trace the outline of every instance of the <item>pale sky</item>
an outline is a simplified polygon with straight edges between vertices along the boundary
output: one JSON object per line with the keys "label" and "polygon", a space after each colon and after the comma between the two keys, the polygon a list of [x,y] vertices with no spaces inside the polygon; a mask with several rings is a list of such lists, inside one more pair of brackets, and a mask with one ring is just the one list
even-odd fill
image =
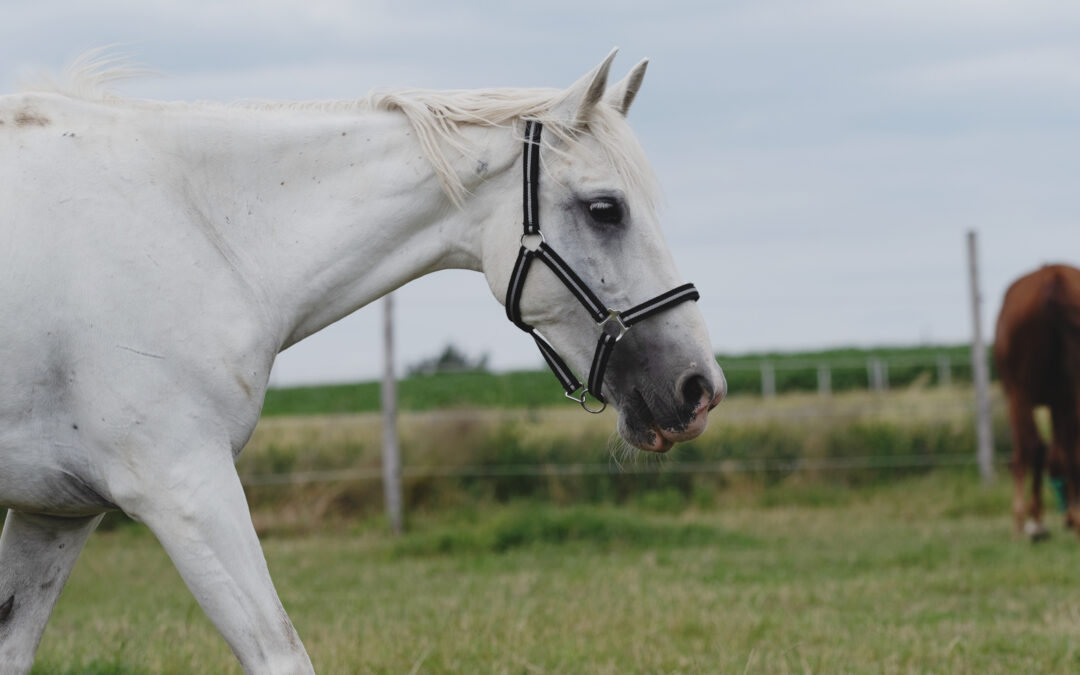
{"label": "pale sky", "polygon": [[[494,86],[567,86],[619,45],[613,78],[621,77],[641,57],[650,57],[649,72],[629,118],[663,183],[666,199],[660,216],[682,275],[697,285],[715,349],[726,352],[968,340],[971,335],[964,233],[979,230],[986,332],[990,330],[1008,282],[1047,261],[1080,262],[1080,3],[970,0],[634,2],[376,2],[259,0],[178,2],[41,0],[34,3],[6,3],[0,31],[0,91],[12,91],[40,71],[56,72],[85,49],[117,43],[138,62],[163,74],[120,85],[120,94],[160,99],[355,98],[376,87],[395,85],[451,89]],[[511,325],[476,272],[439,272],[397,292],[399,370],[454,343],[472,356],[487,352],[498,370],[541,367],[533,342]],[[377,302],[281,354],[272,377],[273,384],[371,379],[381,370],[381,311]]]}

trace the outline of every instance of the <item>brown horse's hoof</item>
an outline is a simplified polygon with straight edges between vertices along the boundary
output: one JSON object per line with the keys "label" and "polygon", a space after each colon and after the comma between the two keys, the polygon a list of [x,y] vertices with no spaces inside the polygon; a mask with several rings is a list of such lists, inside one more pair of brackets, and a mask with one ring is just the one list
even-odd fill
{"label": "brown horse's hoof", "polygon": [[1032,543],[1037,543],[1050,539],[1050,533],[1042,523],[1029,518],[1024,525],[1024,532],[1028,537]]}

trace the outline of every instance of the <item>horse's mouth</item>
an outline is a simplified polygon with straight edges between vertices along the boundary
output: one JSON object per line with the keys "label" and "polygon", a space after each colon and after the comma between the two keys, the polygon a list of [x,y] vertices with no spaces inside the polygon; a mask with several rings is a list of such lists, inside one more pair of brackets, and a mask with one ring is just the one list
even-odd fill
{"label": "horse's mouth", "polygon": [[619,406],[619,433],[628,443],[641,450],[664,454],[677,443],[697,437],[706,429],[708,412],[717,405],[722,395],[712,399],[705,394],[697,401],[667,415],[659,415],[655,414],[643,395],[636,389]]}

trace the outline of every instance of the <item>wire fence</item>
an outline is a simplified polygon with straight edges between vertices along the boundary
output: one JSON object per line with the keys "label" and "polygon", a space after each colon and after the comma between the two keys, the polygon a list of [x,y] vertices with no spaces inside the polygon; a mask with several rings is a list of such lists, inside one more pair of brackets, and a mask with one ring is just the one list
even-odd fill
{"label": "wire fence", "polygon": [[[974,453],[955,453],[945,455],[863,456],[824,458],[729,460],[710,462],[661,463],[644,465],[620,465],[611,463],[512,465],[416,466],[402,466],[402,478],[554,477],[559,476],[611,475],[712,474],[737,473],[792,473],[800,471],[815,471],[899,469],[976,466]],[[303,485],[382,480],[381,467],[328,471],[299,472],[287,474],[253,474],[240,477],[245,486]]]}
{"label": "wire fence", "polygon": [[[399,475],[410,481],[610,476],[614,477],[745,474],[787,475],[802,472],[882,472],[976,466],[974,446],[967,452],[968,437],[954,430],[974,423],[976,403],[967,386],[944,374],[957,370],[955,353],[946,355],[788,360],[772,364],[772,373],[814,369],[818,377],[828,379],[834,370],[859,369],[873,393],[846,390],[834,392],[819,384],[817,392],[779,398],[764,385],[759,396],[735,396],[714,413],[714,438],[702,452],[659,457],[643,455],[619,462],[614,455],[605,462],[566,462],[572,452],[547,460],[545,449],[529,447],[525,456],[518,435],[505,439],[510,448],[491,447],[480,453],[465,451],[441,465],[442,453],[415,454],[410,465],[408,451]],[[498,445],[476,430],[521,423],[539,414],[555,436],[578,423],[580,410],[568,408],[564,413],[557,409],[523,410],[488,408],[431,410],[403,413],[403,424],[424,428],[428,434],[457,433],[463,428],[478,434],[479,442]],[[296,486],[343,483],[371,483],[384,478],[379,463],[361,459],[363,466],[279,472],[251,471],[241,474],[244,485],[253,487]],[[910,434],[896,440],[858,436],[826,441],[841,446],[807,453],[803,447],[792,451],[790,439],[798,445],[803,429],[824,435],[818,428],[841,429],[876,423],[907,425],[916,418],[932,425],[951,425],[951,432],[933,428],[914,440]],[[935,372],[936,383],[929,383],[925,377],[909,386],[889,388],[889,373],[906,368]],[[783,429],[788,438],[743,436],[737,443],[723,444],[732,429]],[[723,364],[727,373],[768,374],[768,361]],[[380,421],[377,413],[362,413],[348,418],[366,426],[368,437],[378,433]],[[307,445],[292,447],[298,456],[318,456],[318,445],[309,440]],[[607,414],[590,422],[611,435],[614,418]],[[998,391],[993,398],[995,416],[1003,420],[1004,406]],[[344,417],[323,418],[333,425]],[[542,461],[520,462],[525,457]],[[481,458],[485,464],[468,460]]]}
{"label": "wire fence", "polygon": [[921,379],[938,386],[949,387],[955,382],[970,382],[972,377],[972,362],[970,356],[954,351],[917,355],[870,355],[857,357],[825,356],[813,358],[760,358],[750,359],[732,358],[720,360],[730,383],[741,391],[752,391],[771,398],[779,392],[815,390],[827,396],[835,389],[867,389],[886,392],[891,386],[904,386]]}

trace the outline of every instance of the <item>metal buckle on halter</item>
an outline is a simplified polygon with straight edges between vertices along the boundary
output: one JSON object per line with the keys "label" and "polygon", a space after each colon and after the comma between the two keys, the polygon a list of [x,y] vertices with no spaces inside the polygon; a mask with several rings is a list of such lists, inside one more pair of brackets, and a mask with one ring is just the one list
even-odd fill
{"label": "metal buckle on halter", "polygon": [[[607,308],[608,316],[599,322],[598,324],[604,334],[612,336],[617,343],[628,332],[629,328],[622,320],[620,311],[609,308]],[[613,325],[614,329],[608,327]]]}
{"label": "metal buckle on halter", "polygon": [[576,396],[570,393],[564,393],[565,397],[580,404],[583,409],[588,412],[594,414],[598,414],[604,411],[607,407],[607,403],[599,399],[595,399],[601,403],[601,407],[594,409],[589,407],[587,401],[587,397],[589,393],[588,389],[583,387],[579,395]]}

